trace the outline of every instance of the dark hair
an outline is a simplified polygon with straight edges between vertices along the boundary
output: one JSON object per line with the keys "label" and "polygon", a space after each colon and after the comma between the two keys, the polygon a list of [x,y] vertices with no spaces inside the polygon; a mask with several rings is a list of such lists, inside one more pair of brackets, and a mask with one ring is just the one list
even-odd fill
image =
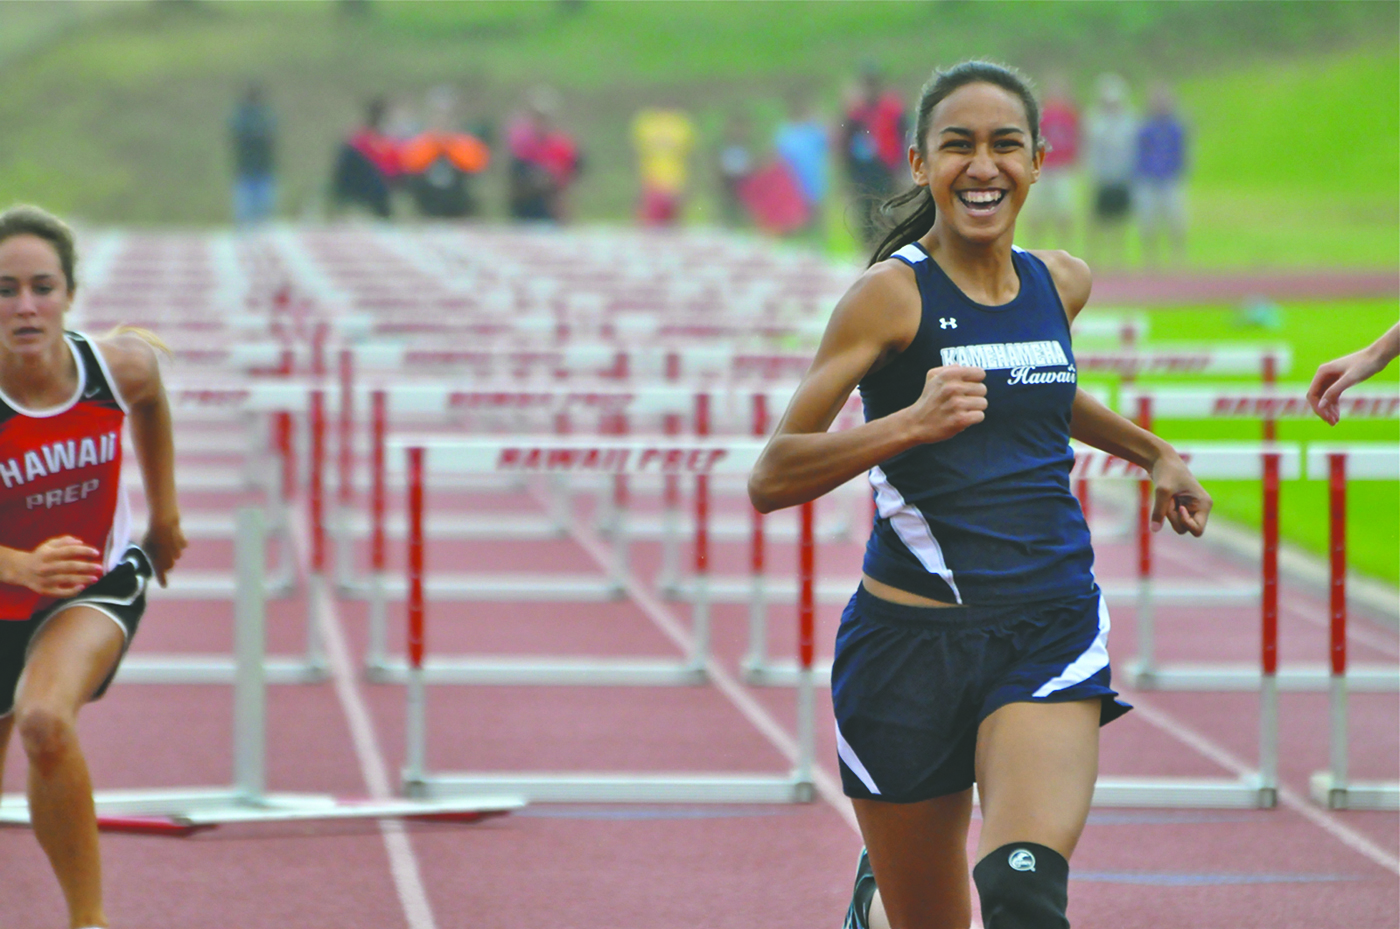
{"label": "dark hair", "polygon": [[65,279],[70,297],[76,292],[75,268],[77,259],[74,233],[70,227],[57,217],[38,207],[30,205],[15,205],[0,214],[0,242],[18,235],[33,235],[49,242],[57,254]]}
{"label": "dark hair", "polygon": [[[954,91],[969,84],[986,83],[999,87],[1019,97],[1023,104],[1031,133],[1033,149],[1040,146],[1039,106],[1029,80],[1013,68],[990,62],[973,60],[960,63],[946,70],[936,71],[922,89],[917,109],[917,116],[912,144],[924,155],[931,114],[935,107]],[[876,248],[868,264],[872,265],[888,258],[899,249],[919,239],[933,227],[936,214],[935,204],[928,186],[917,185],[883,202],[880,212],[889,217],[902,207],[916,203],[913,213],[895,224]]]}

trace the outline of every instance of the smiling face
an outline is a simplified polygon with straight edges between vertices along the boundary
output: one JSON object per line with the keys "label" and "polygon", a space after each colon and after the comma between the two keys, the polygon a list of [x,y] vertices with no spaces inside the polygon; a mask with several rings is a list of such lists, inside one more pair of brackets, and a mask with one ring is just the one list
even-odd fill
{"label": "smiling face", "polygon": [[915,147],[909,155],[915,183],[929,188],[938,212],[935,229],[978,243],[990,243],[1010,233],[1031,186],[1038,177],[1044,153],[1032,135],[1024,105],[1018,96],[993,84],[979,82],[964,85],[948,94],[932,111],[922,153]]}
{"label": "smiling face", "polygon": [[0,241],[0,349],[19,355],[39,355],[51,350],[62,341],[64,315],[73,300],[57,252],[50,242],[38,236],[27,234],[17,234]]}

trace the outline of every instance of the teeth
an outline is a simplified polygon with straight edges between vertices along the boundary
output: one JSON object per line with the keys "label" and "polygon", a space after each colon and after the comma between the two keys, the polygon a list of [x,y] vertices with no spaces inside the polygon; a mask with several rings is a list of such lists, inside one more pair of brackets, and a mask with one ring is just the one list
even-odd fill
{"label": "teeth", "polygon": [[995,203],[1001,199],[1003,192],[999,191],[964,191],[960,195],[964,201],[970,204],[982,205]]}

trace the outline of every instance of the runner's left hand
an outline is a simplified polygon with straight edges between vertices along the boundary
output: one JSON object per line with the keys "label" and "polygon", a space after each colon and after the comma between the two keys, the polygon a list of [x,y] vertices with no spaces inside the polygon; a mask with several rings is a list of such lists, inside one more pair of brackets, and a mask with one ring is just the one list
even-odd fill
{"label": "runner's left hand", "polygon": [[1197,481],[1181,458],[1173,453],[1160,458],[1152,470],[1152,477],[1155,487],[1155,498],[1150,520],[1152,532],[1160,531],[1165,519],[1178,534],[1189,533],[1198,538],[1203,534],[1213,502],[1210,496]]}
{"label": "runner's left hand", "polygon": [[187,543],[177,517],[173,520],[161,523],[151,522],[142,542],[142,547],[151,561],[158,581],[161,587],[167,587],[166,574],[174,565],[186,547]]}

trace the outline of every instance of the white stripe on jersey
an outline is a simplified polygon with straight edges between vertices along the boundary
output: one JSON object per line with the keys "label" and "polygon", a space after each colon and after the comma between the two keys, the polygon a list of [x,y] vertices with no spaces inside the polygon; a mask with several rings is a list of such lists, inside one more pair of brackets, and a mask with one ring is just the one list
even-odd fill
{"label": "white stripe on jersey", "polygon": [[947,565],[940,545],[921,511],[907,503],[902,496],[890,483],[882,469],[878,465],[869,471],[869,480],[875,491],[877,510],[880,517],[888,519],[897,536],[928,571],[942,578],[950,587],[958,604],[963,603],[952,573]]}
{"label": "white stripe on jersey", "polygon": [[1036,698],[1041,698],[1084,681],[1108,665],[1109,659],[1106,644],[1110,628],[1110,620],[1104,596],[1100,593],[1098,613],[1098,633],[1087,649],[1064,669],[1060,674],[1037,689],[1032,696]]}
{"label": "white stripe on jersey", "polygon": [[881,792],[871,776],[843,735],[837,722],[835,727],[838,753],[840,758],[872,794],[879,795]]}
{"label": "white stripe on jersey", "polygon": [[892,256],[902,258],[912,263],[917,263],[923,261],[928,257],[926,253],[916,245],[911,243],[894,252]]}

